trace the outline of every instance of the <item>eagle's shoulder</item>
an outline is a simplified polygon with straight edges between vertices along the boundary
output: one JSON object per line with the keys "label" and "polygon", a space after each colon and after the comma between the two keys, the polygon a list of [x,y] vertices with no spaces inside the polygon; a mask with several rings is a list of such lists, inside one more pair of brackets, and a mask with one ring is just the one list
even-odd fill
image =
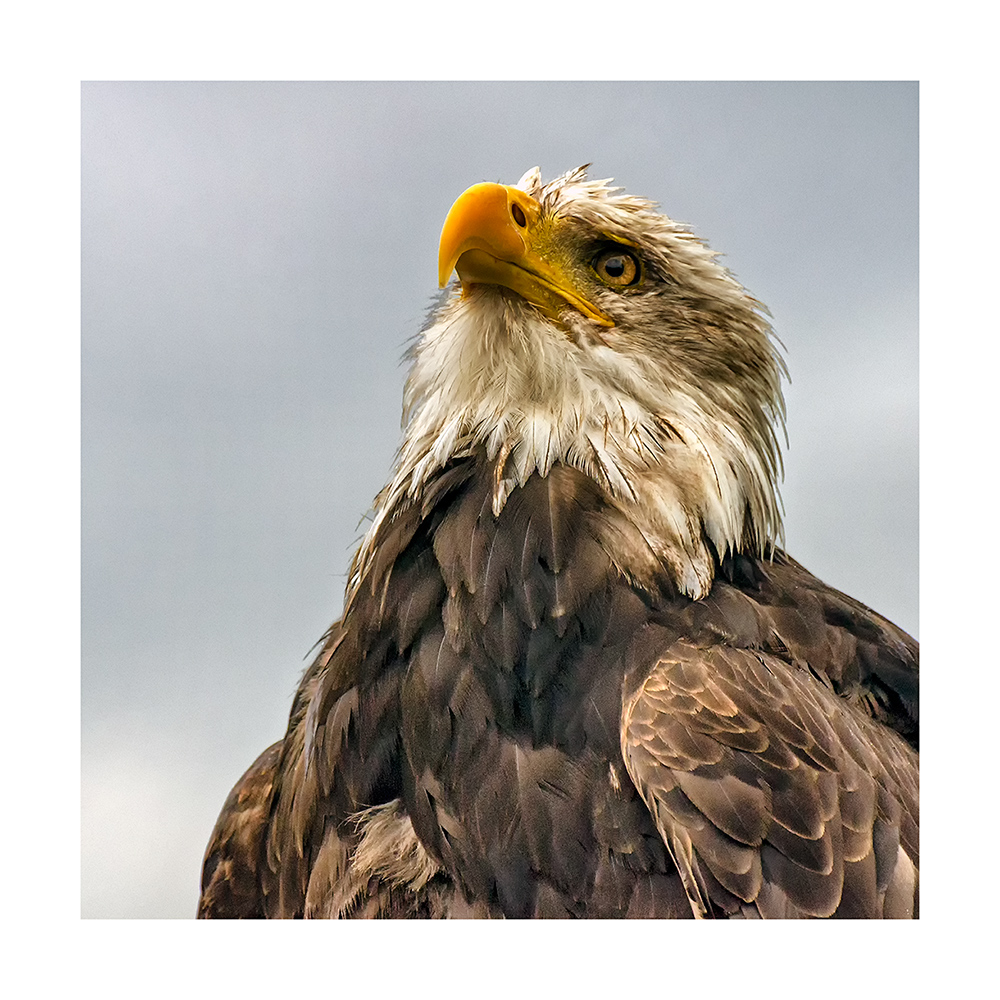
{"label": "eagle's shoulder", "polygon": [[203,860],[201,894],[197,916],[201,918],[264,918],[263,882],[266,870],[265,847],[276,775],[282,752],[283,741],[278,741],[263,752],[240,778],[226,799],[213,831]]}
{"label": "eagle's shoulder", "polygon": [[906,632],[860,602],[821,581],[780,549],[768,560],[741,556],[726,561],[707,600],[698,603],[695,616],[700,628],[717,631],[721,639],[740,645],[756,645],[815,674],[841,697],[856,704],[882,724],[898,732],[917,749],[919,736],[919,644]]}
{"label": "eagle's shoulder", "polygon": [[623,701],[621,745],[625,763],[676,863],[695,913],[755,916],[910,916],[915,910],[918,867],[917,645],[904,631],[823,583],[781,552],[772,561],[731,558],[705,600],[662,606],[630,646]]}

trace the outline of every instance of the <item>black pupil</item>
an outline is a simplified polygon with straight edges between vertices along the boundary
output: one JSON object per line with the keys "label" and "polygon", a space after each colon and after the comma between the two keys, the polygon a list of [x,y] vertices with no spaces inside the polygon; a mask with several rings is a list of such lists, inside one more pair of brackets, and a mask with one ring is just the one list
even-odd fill
{"label": "black pupil", "polygon": [[622,276],[625,272],[626,267],[624,257],[617,255],[606,258],[605,265],[605,271],[610,277],[617,278]]}

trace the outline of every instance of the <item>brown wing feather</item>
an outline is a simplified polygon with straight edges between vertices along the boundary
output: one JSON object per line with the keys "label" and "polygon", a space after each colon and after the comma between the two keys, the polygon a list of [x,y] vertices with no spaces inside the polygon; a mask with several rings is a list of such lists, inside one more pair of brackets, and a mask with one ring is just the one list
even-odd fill
{"label": "brown wing feather", "polygon": [[918,754],[905,740],[798,666],[762,651],[677,641],[654,663],[624,700],[621,748],[628,768],[678,866],[695,915],[707,915],[895,917],[915,914],[918,864]]}
{"label": "brown wing feather", "polygon": [[198,918],[232,919],[265,918],[262,888],[262,870],[265,865],[264,848],[276,773],[282,750],[281,740],[263,752],[239,780],[228,796],[217,821],[205,854],[202,873],[202,891],[197,914]]}

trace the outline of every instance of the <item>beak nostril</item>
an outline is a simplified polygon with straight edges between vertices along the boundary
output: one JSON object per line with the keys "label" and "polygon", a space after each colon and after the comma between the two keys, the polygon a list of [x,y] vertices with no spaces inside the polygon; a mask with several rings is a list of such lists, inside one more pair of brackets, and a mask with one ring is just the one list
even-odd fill
{"label": "beak nostril", "polygon": [[520,206],[515,203],[511,204],[511,213],[517,225],[522,228],[526,227],[526,218],[524,213]]}

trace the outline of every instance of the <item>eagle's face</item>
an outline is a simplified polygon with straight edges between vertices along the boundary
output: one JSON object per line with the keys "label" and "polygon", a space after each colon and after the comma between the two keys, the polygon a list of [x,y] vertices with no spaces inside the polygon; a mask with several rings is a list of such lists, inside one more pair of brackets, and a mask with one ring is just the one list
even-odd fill
{"label": "eagle's face", "polygon": [[470,188],[454,203],[442,231],[439,266],[442,287],[457,269],[466,299],[519,296],[532,304],[578,346],[596,368],[606,364],[610,378],[623,358],[658,388],[684,389],[717,397],[747,394],[767,410],[768,424],[780,416],[780,365],[761,308],[715,259],[716,255],[683,227],[656,211],[653,202],[618,194],[603,181],[585,182],[582,168],[543,186],[536,170],[528,172],[517,187],[483,183]]}
{"label": "eagle's face", "polygon": [[437,310],[416,348],[405,400],[407,435],[390,495],[417,495],[427,478],[453,458],[482,447],[497,465],[494,513],[499,515],[511,490],[560,461],[575,466],[600,482],[614,500],[631,505],[653,550],[672,568],[682,592],[701,597],[711,585],[713,558],[740,547],[763,551],[781,533],[776,484],[780,460],[775,433],[784,416],[779,382],[782,366],[760,306],[718,262],[708,247],[646,200],[618,193],[604,181],[587,181],[582,167],[544,185],[536,168],[514,186],[479,183],[460,196],[449,212],[440,238],[439,277],[443,287],[455,270],[461,280]]}

